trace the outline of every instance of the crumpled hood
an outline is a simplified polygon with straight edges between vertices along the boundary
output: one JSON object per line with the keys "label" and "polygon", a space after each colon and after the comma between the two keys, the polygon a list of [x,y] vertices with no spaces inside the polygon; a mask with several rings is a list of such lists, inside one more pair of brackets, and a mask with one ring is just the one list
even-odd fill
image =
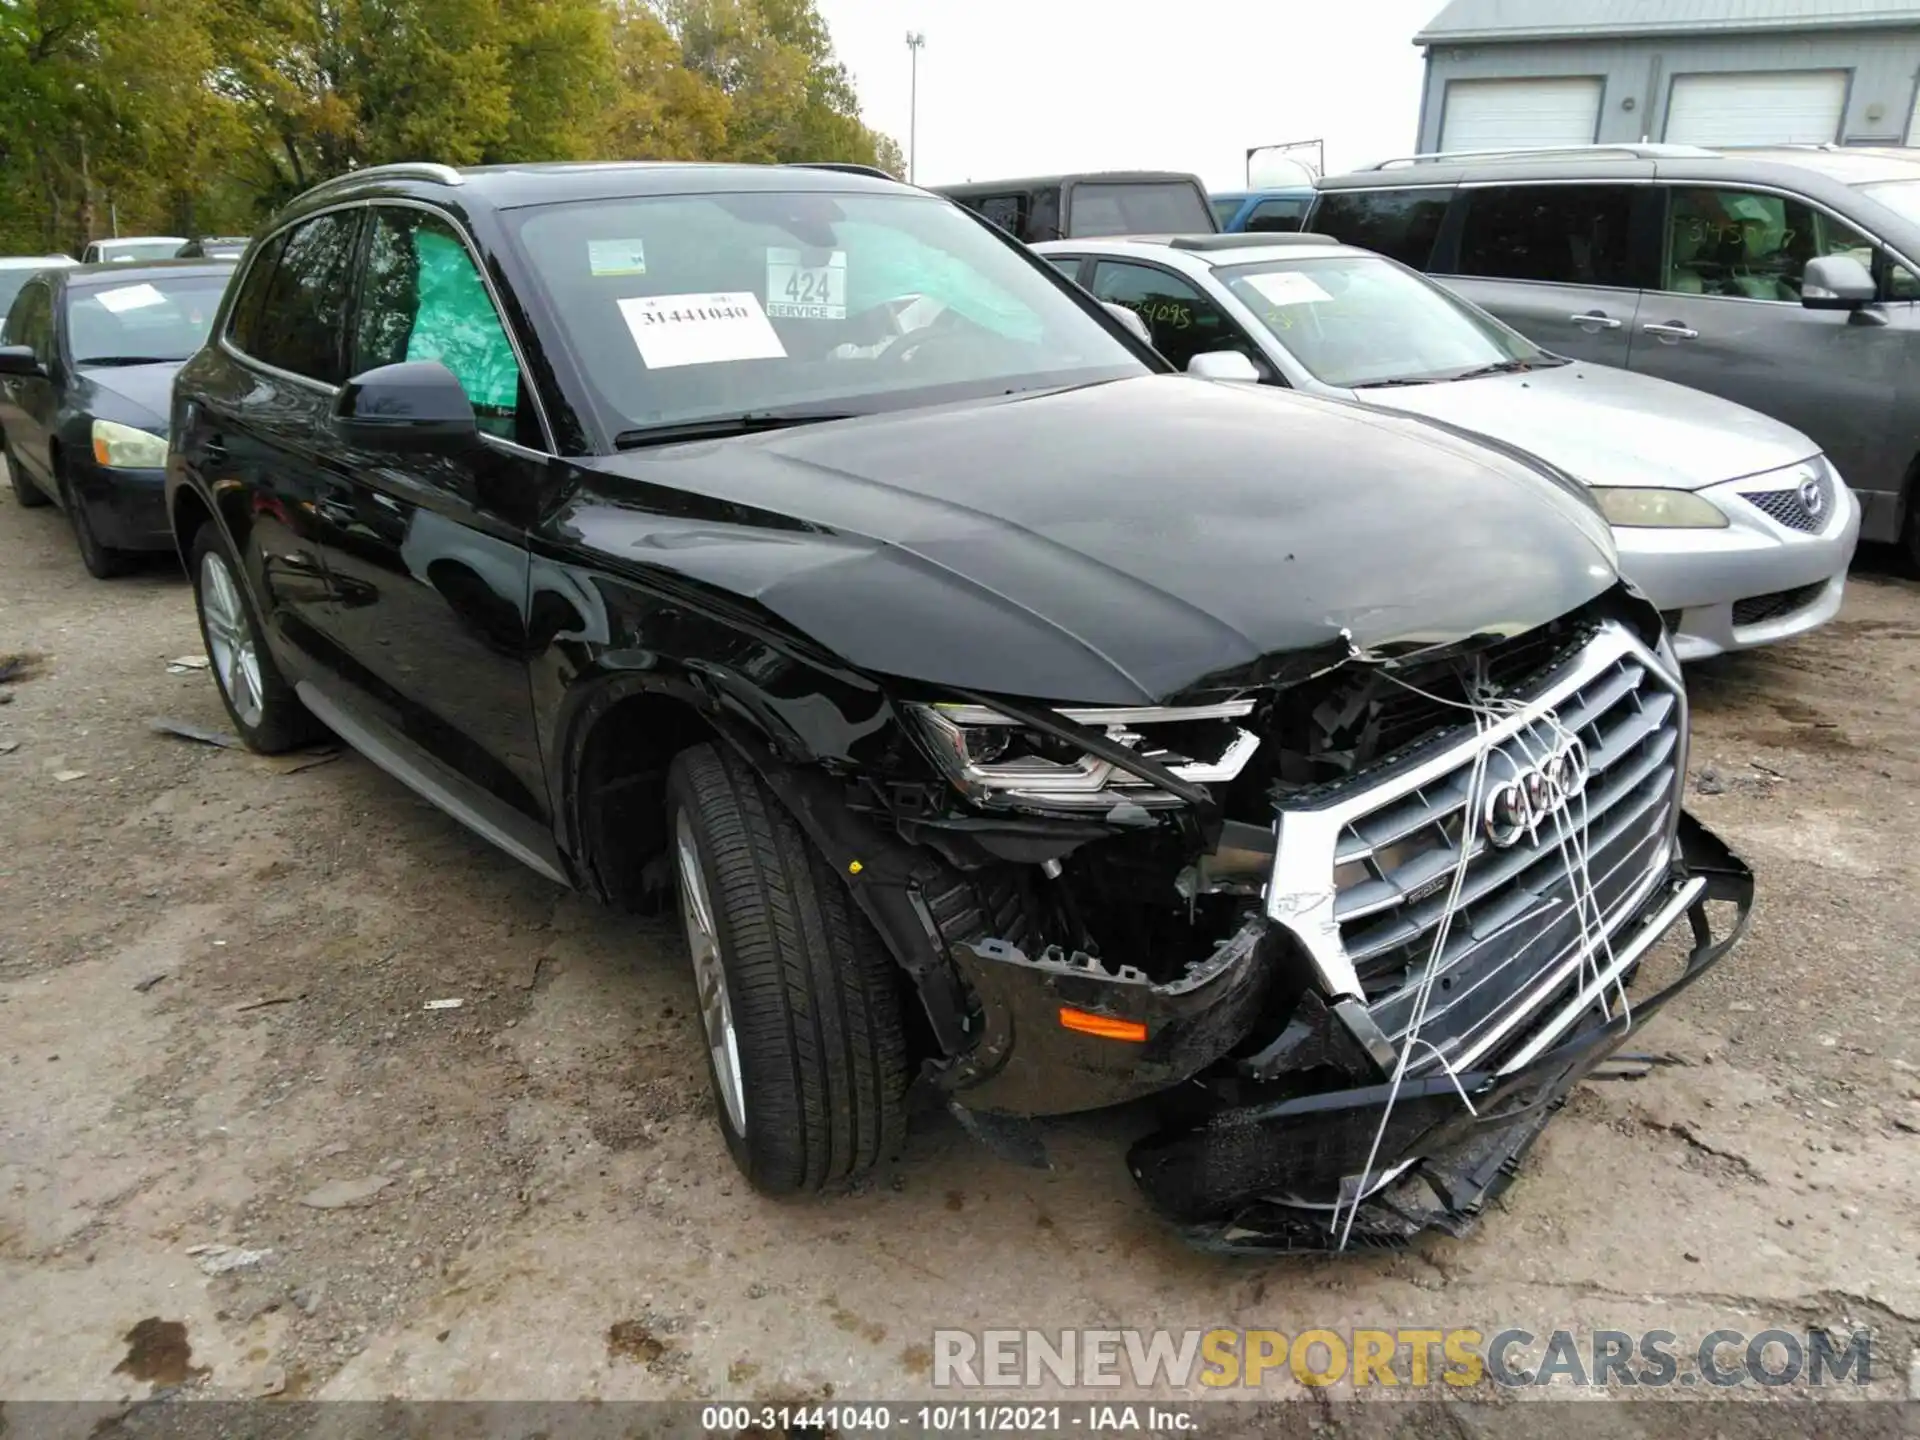
{"label": "crumpled hood", "polygon": [[1818,453],[1819,447],[1801,432],[1746,407],[1710,394],[1615,367],[1578,362],[1531,372],[1433,384],[1359,391],[1355,397],[1372,406],[1429,417],[1518,446],[1591,485],[1693,489],[1798,463]]}
{"label": "crumpled hood", "polygon": [[80,372],[93,392],[88,407],[99,417],[137,426],[163,434],[167,432],[173,382],[183,361],[129,366],[80,366]]}
{"label": "crumpled hood", "polygon": [[1526,630],[1568,611],[1616,583],[1611,535],[1581,489],[1425,423],[1281,392],[1157,375],[1054,393],[807,426],[758,437],[680,445],[599,459],[551,524],[622,570],[649,572],[670,591],[692,586],[749,601],[862,670],[943,686],[1082,703],[1154,703],[1264,658],[1343,642],[1372,647]]}

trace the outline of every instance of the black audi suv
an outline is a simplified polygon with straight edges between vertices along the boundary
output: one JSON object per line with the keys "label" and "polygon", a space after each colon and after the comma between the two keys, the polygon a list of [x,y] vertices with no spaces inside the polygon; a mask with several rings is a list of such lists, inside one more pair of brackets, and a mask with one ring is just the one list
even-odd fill
{"label": "black audi suv", "polygon": [[[676,905],[685,925],[721,1131],[746,1176],[769,1193],[819,1188],[863,1171],[897,1144],[917,1085],[1008,1158],[1043,1159],[1046,1116],[1163,1095],[1128,1164],[1154,1205],[1197,1242],[1242,1250],[1388,1243],[1471,1219],[1576,1080],[1732,946],[1746,920],[1751,877],[1682,810],[1686,695],[1658,615],[1618,580],[1606,524],[1565,476],[1424,422],[1176,374],[1120,321],[997,230],[942,198],[846,168],[613,165],[476,169],[407,165],[361,171],[308,192],[262,232],[175,394],[167,493],[217,681],[241,735],[270,751],[327,728],[535,871],[623,906]],[[1641,961],[1681,916],[1694,920],[1692,950],[1655,980]]]}

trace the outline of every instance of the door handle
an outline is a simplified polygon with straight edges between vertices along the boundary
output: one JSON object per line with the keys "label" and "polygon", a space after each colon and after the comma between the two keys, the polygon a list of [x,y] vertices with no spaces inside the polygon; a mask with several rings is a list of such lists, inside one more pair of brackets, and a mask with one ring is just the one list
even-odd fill
{"label": "door handle", "polygon": [[1616,330],[1622,327],[1623,322],[1596,310],[1569,316],[1570,320],[1593,333],[1603,330]]}
{"label": "door handle", "polygon": [[1668,322],[1664,323],[1650,323],[1642,326],[1643,333],[1653,335],[1664,341],[1690,340],[1698,338],[1698,331],[1680,322]]}

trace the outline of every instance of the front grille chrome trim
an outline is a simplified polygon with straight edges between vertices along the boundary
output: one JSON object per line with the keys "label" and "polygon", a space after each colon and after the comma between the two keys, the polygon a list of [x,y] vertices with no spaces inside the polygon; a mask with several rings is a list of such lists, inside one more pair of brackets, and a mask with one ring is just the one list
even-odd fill
{"label": "front grille chrome trim", "polygon": [[[1671,720],[1684,738],[1687,720],[1684,690],[1656,655],[1619,622],[1608,621],[1550,677],[1519,710],[1481,731],[1464,733],[1458,741],[1376,783],[1340,787],[1318,804],[1276,806],[1276,852],[1266,899],[1266,916],[1296,938],[1328,996],[1349,996],[1366,1005],[1366,993],[1341,935],[1341,922],[1356,917],[1337,913],[1336,862],[1346,861],[1354,846],[1341,847],[1345,829],[1423,790],[1438,790],[1482,750],[1496,747],[1536,725],[1548,713],[1625,662],[1657,677],[1679,714]],[[1600,691],[1583,702],[1583,713],[1605,707]],[[1668,829],[1677,823],[1677,784]],[[1676,758],[1684,765],[1684,747]]]}

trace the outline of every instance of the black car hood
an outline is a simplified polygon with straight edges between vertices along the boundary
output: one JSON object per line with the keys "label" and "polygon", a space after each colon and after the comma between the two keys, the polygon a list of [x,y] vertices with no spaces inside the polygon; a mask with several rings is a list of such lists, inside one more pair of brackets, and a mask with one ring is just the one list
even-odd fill
{"label": "black car hood", "polygon": [[167,431],[173,381],[184,361],[122,366],[76,366],[89,394],[85,397],[89,411],[96,416],[163,433]]}
{"label": "black car hood", "polygon": [[667,572],[753,602],[860,669],[937,685],[1078,703],[1155,703],[1267,657],[1351,643],[1367,649],[1520,632],[1567,612],[1616,583],[1611,534],[1579,488],[1424,422],[1279,392],[1161,375],[1033,396],[813,425],[752,438],[685,444],[600,459],[555,522],[561,533],[623,567]]}

